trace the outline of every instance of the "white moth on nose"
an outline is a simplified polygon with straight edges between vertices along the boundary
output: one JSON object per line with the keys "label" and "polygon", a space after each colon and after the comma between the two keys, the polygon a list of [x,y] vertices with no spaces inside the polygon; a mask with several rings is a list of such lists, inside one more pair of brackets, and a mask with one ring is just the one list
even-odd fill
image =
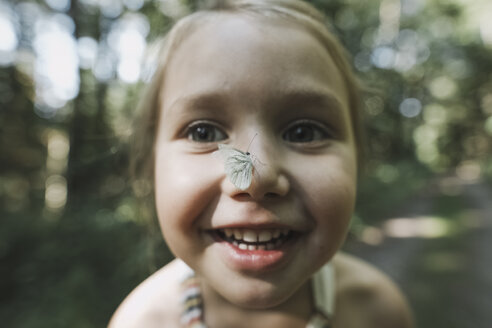
{"label": "white moth on nose", "polygon": [[218,144],[218,150],[213,153],[220,156],[224,162],[225,172],[230,181],[240,190],[244,190],[248,189],[251,184],[252,180],[253,170],[253,163],[250,152],[244,152],[230,146],[223,144]]}

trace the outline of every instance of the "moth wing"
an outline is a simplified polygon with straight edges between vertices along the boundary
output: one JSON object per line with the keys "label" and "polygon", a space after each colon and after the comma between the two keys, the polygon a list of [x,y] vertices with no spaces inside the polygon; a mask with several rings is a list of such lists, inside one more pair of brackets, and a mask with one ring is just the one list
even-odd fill
{"label": "moth wing", "polygon": [[247,189],[251,185],[252,176],[253,164],[250,156],[243,152],[232,147],[222,144],[218,144],[219,149],[213,154],[218,156],[224,160],[225,171],[227,176],[234,185],[241,190]]}
{"label": "moth wing", "polygon": [[243,162],[228,166],[226,163],[226,173],[230,180],[238,189],[242,190],[246,190],[251,185],[252,177],[252,170],[253,166],[250,160],[247,162]]}
{"label": "moth wing", "polygon": [[237,154],[237,153],[242,154],[242,152],[230,146],[223,144],[218,144],[218,150],[214,152],[213,151],[213,155],[224,161],[225,161],[231,156]]}

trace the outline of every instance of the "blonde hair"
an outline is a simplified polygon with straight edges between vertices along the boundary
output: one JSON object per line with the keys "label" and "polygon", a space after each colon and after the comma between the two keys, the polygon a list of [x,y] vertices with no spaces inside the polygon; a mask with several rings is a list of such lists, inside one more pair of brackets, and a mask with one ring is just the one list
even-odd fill
{"label": "blonde hair", "polygon": [[[139,107],[140,113],[134,134],[131,167],[133,177],[139,181],[146,180],[148,185],[153,186],[154,168],[154,151],[160,112],[160,96],[164,86],[163,84],[167,66],[175,50],[183,39],[193,32],[194,28],[208,19],[217,18],[217,13],[231,13],[267,19],[282,19],[300,26],[316,37],[326,49],[340,71],[345,83],[348,94],[352,129],[354,134],[357,151],[359,166],[361,162],[362,148],[362,142],[360,116],[360,86],[352,71],[351,66],[347,60],[347,54],[342,46],[328,28],[325,16],[309,4],[300,0],[218,0],[214,1],[206,1],[205,5],[196,12],[183,18],[176,23],[163,40],[156,72],[152,81],[146,89]],[[145,193],[140,192],[140,196],[146,196]]]}

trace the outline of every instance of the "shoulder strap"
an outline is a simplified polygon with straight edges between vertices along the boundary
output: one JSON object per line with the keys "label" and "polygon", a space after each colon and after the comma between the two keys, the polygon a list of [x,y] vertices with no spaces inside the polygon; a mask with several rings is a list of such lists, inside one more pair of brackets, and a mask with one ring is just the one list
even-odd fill
{"label": "shoulder strap", "polygon": [[183,307],[183,311],[181,317],[181,322],[184,327],[195,328],[207,328],[203,322],[203,301],[200,289],[200,284],[192,269],[188,267],[185,263],[179,260],[177,270],[181,276],[181,302]]}
{"label": "shoulder strap", "polygon": [[329,262],[322,267],[313,277],[312,282],[314,299],[315,305],[319,312],[328,318],[332,318],[334,313],[335,307],[335,290],[336,286],[335,281],[335,274],[334,270],[333,265]]}

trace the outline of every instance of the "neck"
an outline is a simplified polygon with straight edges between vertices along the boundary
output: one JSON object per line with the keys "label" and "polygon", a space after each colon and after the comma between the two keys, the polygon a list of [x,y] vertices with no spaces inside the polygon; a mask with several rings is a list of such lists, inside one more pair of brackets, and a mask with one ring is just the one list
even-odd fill
{"label": "neck", "polygon": [[208,328],[228,328],[233,327],[237,328],[256,327],[261,328],[266,327],[270,328],[274,327],[291,328],[304,328],[313,312],[314,306],[312,302],[311,283],[308,281],[284,302],[276,306],[265,309],[253,309],[241,307],[228,301],[208,285],[202,282],[201,286],[202,290],[202,294],[205,306],[205,320]]}

